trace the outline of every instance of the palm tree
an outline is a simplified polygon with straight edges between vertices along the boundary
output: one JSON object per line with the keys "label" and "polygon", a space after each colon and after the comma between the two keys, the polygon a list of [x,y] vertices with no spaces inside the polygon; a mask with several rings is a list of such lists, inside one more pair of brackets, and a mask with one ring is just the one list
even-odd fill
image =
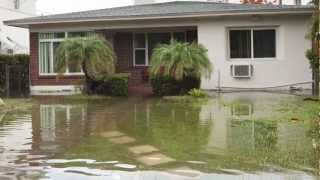
{"label": "palm tree", "polygon": [[319,53],[320,45],[320,35],[319,28],[320,30],[319,15],[320,17],[319,11],[320,13],[319,4],[319,0],[314,0],[310,3],[314,5],[314,10],[313,15],[311,19],[310,25],[310,29],[306,37],[312,40],[312,49],[307,51],[307,58],[309,59],[312,70],[313,76],[313,95],[315,96],[319,96],[319,85],[320,81],[319,68],[319,61],[320,51]]}
{"label": "palm tree", "polygon": [[60,75],[66,71],[67,66],[77,67],[81,67],[85,75],[86,85],[86,89],[87,93],[91,93],[91,85],[93,81],[98,81],[110,76],[114,74],[115,70],[116,56],[111,44],[107,41],[99,37],[90,37],[86,38],[69,38],[62,42],[58,47],[56,51],[55,58],[55,67],[58,71]]}
{"label": "palm tree", "polygon": [[203,45],[195,43],[183,43],[174,41],[170,44],[163,44],[154,49],[151,60],[150,75],[158,75],[169,76],[177,80],[181,80],[185,77],[195,77],[200,79],[201,76],[210,77],[212,70],[212,65],[209,59],[207,53],[207,49]]}

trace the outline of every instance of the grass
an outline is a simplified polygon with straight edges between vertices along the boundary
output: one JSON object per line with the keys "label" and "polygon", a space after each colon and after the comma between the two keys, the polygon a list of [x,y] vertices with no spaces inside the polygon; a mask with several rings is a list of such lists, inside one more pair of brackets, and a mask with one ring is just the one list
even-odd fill
{"label": "grass", "polygon": [[279,106],[274,109],[276,111],[281,112],[282,117],[281,118],[282,120],[301,121],[306,122],[310,122],[318,118],[319,118],[320,112],[320,102],[318,101],[308,101],[301,99],[303,98],[297,98],[299,99],[295,99],[281,102]]}
{"label": "grass", "polygon": [[3,112],[24,112],[29,111],[32,107],[34,103],[33,103],[32,99],[26,98],[20,98],[16,99],[3,99],[5,105],[1,106],[0,109],[0,113]]}
{"label": "grass", "polygon": [[183,95],[185,96],[166,96],[162,97],[162,99],[169,102],[180,103],[189,103],[193,102],[191,103],[198,102],[205,102],[209,99],[205,97],[206,98],[199,98],[188,95]]}

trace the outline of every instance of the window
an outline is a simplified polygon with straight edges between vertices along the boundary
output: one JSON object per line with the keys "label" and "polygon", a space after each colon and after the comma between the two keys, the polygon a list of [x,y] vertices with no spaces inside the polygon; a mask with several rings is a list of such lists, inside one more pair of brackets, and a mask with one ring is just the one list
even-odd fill
{"label": "window", "polygon": [[253,33],[254,52],[254,57],[257,58],[275,57],[276,55],[276,42],[275,37],[276,35],[275,30],[254,30]]}
{"label": "window", "polygon": [[134,66],[148,66],[150,63],[151,58],[154,48],[155,48],[160,44],[168,44],[172,41],[175,40],[179,42],[186,42],[186,32],[157,32],[155,33],[135,33],[133,37],[133,42]]}
{"label": "window", "polygon": [[230,59],[242,59],[263,58],[276,58],[276,29],[266,29],[252,28],[250,29],[238,29],[229,31],[229,43]]}
{"label": "window", "polygon": [[[64,41],[65,37],[91,37],[95,35],[95,33],[93,32],[67,32],[69,33],[63,32],[57,32],[55,33],[40,33],[39,36],[39,70],[41,75],[53,75],[57,73],[57,69],[55,69],[55,57],[56,51],[60,44]],[[68,64],[65,74],[82,74],[82,70],[81,67],[77,67],[71,64],[66,63]]]}
{"label": "window", "polygon": [[175,41],[182,42],[186,42],[186,32],[174,32],[173,34],[173,38]]}
{"label": "window", "polygon": [[160,44],[169,44],[171,42],[171,38],[172,38],[170,33],[149,33],[148,36],[148,56],[150,61],[151,59],[151,57],[154,49]]}
{"label": "window", "polygon": [[14,8],[16,9],[20,9],[20,0],[14,0]]}
{"label": "window", "polygon": [[143,33],[138,33],[140,34],[134,34],[134,65],[137,66],[143,66],[148,65],[147,58],[146,53],[147,55],[147,43],[146,38],[147,40],[147,34]]}

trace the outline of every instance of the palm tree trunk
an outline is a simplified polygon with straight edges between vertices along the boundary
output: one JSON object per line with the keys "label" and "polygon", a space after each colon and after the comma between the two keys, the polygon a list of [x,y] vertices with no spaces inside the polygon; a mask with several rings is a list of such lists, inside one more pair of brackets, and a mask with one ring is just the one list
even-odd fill
{"label": "palm tree trunk", "polygon": [[82,67],[85,77],[84,88],[84,92],[89,95],[93,93],[92,90],[92,86],[91,88],[92,83],[92,79],[88,76],[88,74],[85,63],[84,64],[83,62]]}
{"label": "palm tree trunk", "polygon": [[313,70],[314,72],[313,71],[314,76],[313,74],[314,78],[313,93],[314,96],[319,96],[319,85],[320,81],[319,74],[319,67],[318,67]]}
{"label": "palm tree trunk", "polygon": [[[318,97],[319,95],[319,90],[320,92],[319,85],[320,81],[319,66],[316,66],[314,70],[313,69],[314,73],[314,90],[313,95]],[[318,58],[320,53],[319,50],[320,45],[319,42],[319,35],[318,36],[317,34],[316,41],[315,45],[314,50],[317,55]],[[319,59],[318,60],[319,62]]]}
{"label": "palm tree trunk", "polygon": [[[320,81],[319,66],[318,66],[313,69],[313,95],[318,97],[319,95],[319,90],[320,92],[319,85]],[[314,38],[313,36],[313,47],[312,47],[315,54],[316,54],[318,58],[320,54],[320,43],[319,34],[320,24],[318,25],[316,25],[316,34]],[[315,0],[314,2],[315,6],[314,12],[315,14],[315,16],[319,16],[319,0]],[[319,59],[318,60],[319,62]]]}

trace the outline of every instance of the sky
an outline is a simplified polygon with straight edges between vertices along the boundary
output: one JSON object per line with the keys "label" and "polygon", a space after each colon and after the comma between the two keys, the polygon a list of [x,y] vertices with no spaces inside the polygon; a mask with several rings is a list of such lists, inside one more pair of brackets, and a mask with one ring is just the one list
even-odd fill
{"label": "sky", "polygon": [[[97,9],[109,8],[122,6],[131,5],[133,4],[133,0],[38,0],[37,3],[37,10],[39,15],[53,14],[70,12],[81,11]],[[157,0],[157,2],[162,2],[169,1],[171,0]],[[229,0],[229,2],[239,1],[237,0]],[[283,1],[293,2],[293,0],[285,0]],[[309,1],[307,0],[303,0],[303,2]]]}

